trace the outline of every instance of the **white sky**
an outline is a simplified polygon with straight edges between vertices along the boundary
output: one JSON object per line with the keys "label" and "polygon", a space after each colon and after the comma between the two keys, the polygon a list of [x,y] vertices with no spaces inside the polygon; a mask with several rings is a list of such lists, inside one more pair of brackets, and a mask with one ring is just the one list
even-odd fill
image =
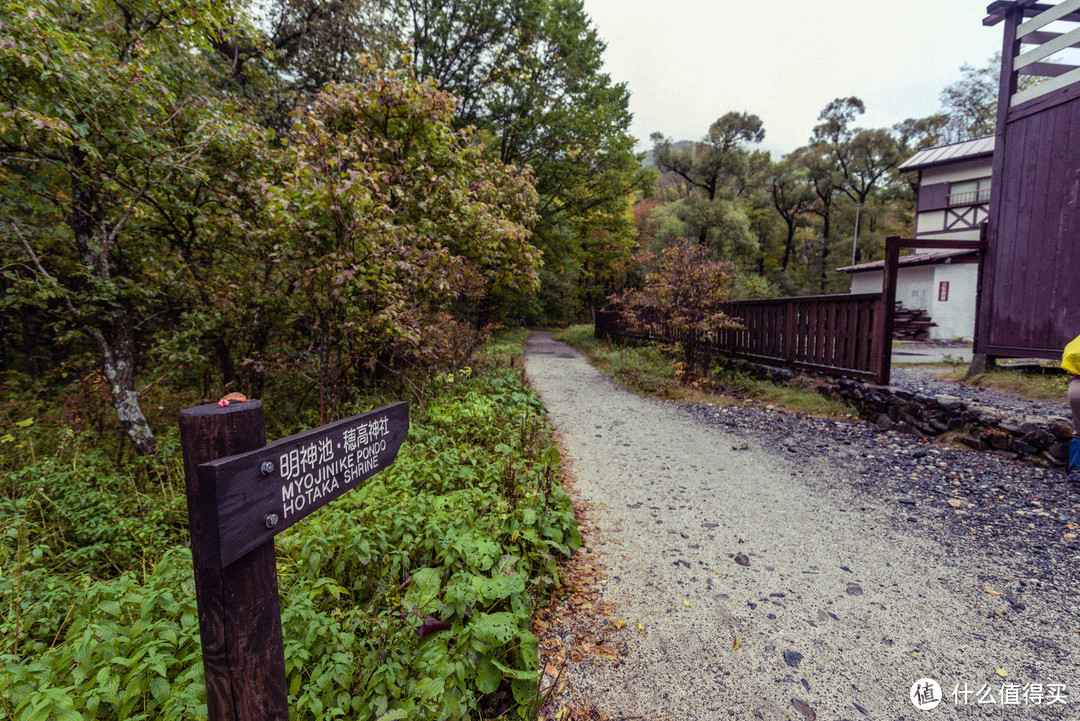
{"label": "white sky", "polygon": [[584,8],[607,47],[604,68],[614,81],[627,83],[634,120],[630,129],[641,151],[650,148],[649,134],[658,131],[675,140],[701,140],[714,120],[730,110],[754,113],[762,118],[766,134],[762,146],[778,157],[806,143],[822,109],[831,99],[855,95],[863,100],[868,111],[856,121],[859,127],[888,127],[907,118],[928,116],[940,109],[939,96],[944,87],[960,79],[963,62],[981,68],[1002,45],[1002,24],[987,28],[982,25],[988,0],[584,0]]}

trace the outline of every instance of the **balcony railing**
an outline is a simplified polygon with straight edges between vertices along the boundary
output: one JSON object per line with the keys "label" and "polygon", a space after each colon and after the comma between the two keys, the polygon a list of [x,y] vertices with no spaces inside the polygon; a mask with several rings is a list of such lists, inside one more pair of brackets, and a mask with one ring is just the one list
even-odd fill
{"label": "balcony railing", "polygon": [[990,197],[990,188],[984,188],[976,190],[949,194],[948,199],[949,206],[970,205],[985,203],[989,203]]}

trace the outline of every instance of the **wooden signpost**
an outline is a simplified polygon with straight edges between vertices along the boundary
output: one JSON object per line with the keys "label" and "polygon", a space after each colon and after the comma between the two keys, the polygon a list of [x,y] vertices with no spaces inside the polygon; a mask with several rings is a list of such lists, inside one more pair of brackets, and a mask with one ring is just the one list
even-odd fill
{"label": "wooden signpost", "polygon": [[181,411],[179,422],[183,454],[209,721],[288,721],[287,694],[273,536],[361,483],[393,462],[408,431],[408,404],[397,403],[266,444],[262,402],[246,401],[226,405],[208,404]]}

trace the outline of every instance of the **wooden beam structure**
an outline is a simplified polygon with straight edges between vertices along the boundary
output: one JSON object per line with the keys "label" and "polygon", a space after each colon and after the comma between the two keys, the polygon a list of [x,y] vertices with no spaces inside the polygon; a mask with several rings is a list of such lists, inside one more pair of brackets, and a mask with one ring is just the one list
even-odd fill
{"label": "wooden beam structure", "polygon": [[[1080,210],[1075,197],[1080,177],[1080,146],[1073,140],[1080,135],[1080,65],[1067,52],[1080,46],[1080,0],[1063,0],[1058,3],[1019,1],[991,3],[985,25],[1004,21],[998,108],[986,256],[980,279],[974,351],[977,357],[1060,358],[1061,349],[1080,324],[1080,307],[1073,301],[1080,293],[1080,275],[1075,271],[1080,255]],[[1021,76],[1042,76],[1039,83],[1021,82]]]}
{"label": "wooden beam structure", "polygon": [[[1011,11],[1020,11],[1023,17],[1031,17],[1047,11],[1053,10],[1058,6],[1041,3],[1037,3],[1036,0],[996,0],[987,7],[987,16],[983,19],[982,24],[987,27],[995,25],[1003,21]],[[1073,12],[1059,19],[1071,21],[1080,21],[1080,13]]]}

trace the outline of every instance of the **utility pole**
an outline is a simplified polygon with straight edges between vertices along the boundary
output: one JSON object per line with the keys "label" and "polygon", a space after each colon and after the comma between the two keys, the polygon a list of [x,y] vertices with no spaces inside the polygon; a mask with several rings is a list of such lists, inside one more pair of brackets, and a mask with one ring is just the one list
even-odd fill
{"label": "utility pole", "polygon": [[853,246],[851,264],[856,265],[856,258],[857,244],[860,220],[861,208],[862,203],[857,203],[856,207],[856,211],[854,231]]}

